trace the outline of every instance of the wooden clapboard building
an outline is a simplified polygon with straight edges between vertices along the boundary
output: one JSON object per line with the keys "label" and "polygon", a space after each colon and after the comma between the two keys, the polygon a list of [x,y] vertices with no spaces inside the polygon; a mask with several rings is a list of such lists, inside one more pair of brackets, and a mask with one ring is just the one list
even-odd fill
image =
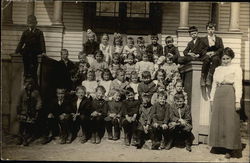
{"label": "wooden clapboard building", "polygon": [[[235,51],[236,56],[233,62],[241,65],[244,72],[244,85],[243,106],[249,117],[249,105],[250,99],[249,94],[250,90],[249,61],[249,2],[243,2],[160,2],[103,2],[62,1],[53,0],[39,1],[27,0],[19,1],[15,0],[11,2],[2,1],[3,8],[2,13],[1,49],[2,67],[2,120],[4,129],[8,130],[12,132],[15,121],[15,115],[16,93],[21,87],[22,68],[21,57],[13,54],[23,31],[26,29],[27,16],[33,14],[37,17],[38,23],[38,27],[44,32],[45,36],[47,55],[56,60],[60,60],[60,50],[64,48],[68,49],[70,54],[70,59],[76,61],[78,52],[82,50],[82,45],[86,40],[86,30],[90,28],[99,36],[104,32],[110,34],[110,43],[113,43],[113,32],[119,32],[124,36],[124,40],[129,36],[136,38],[138,36],[143,36],[148,44],[150,34],[158,33],[160,40],[160,44],[165,45],[164,38],[169,35],[174,37],[175,43],[179,48],[181,54],[190,39],[187,30],[189,26],[194,25],[198,27],[200,32],[200,36],[205,36],[206,32],[205,26],[209,20],[217,24],[216,32],[218,36],[223,37],[224,47],[230,47]],[[207,132],[209,121],[209,111],[207,102],[200,97],[200,90],[195,87],[198,79],[199,81],[200,64],[196,63],[185,67],[182,72],[186,74],[186,88],[190,95],[190,104],[193,108],[192,112],[193,118],[194,131],[196,138],[196,143],[206,139]]]}

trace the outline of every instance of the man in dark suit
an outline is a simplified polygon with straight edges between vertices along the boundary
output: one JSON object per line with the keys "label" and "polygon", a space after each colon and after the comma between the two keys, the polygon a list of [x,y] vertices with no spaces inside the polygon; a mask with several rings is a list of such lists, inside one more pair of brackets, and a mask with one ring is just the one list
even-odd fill
{"label": "man in dark suit", "polygon": [[204,74],[206,81],[202,84],[204,85],[211,86],[212,82],[213,74],[215,70],[215,68],[219,66],[220,64],[222,52],[224,48],[224,46],[221,38],[217,36],[214,34],[215,28],[215,24],[214,24],[210,22],[206,25],[206,30],[207,28],[208,35],[203,38],[203,41],[206,47],[206,55],[210,56],[209,57],[209,60],[205,60],[203,64],[204,64],[207,69],[205,74]]}
{"label": "man in dark suit", "polygon": [[[184,57],[179,57],[179,63],[181,64],[185,64],[191,61],[201,61],[207,63],[208,59],[209,61],[209,57],[210,56],[206,55],[206,47],[202,38],[198,37],[198,31],[197,27],[193,26],[192,25],[189,29],[189,33],[192,39],[188,44],[184,51],[183,50]],[[200,82],[201,86],[203,86],[205,75],[204,75],[206,71],[207,68],[205,67],[208,65],[203,64],[202,67],[201,84]]]}
{"label": "man in dark suit", "polygon": [[37,73],[38,63],[37,56],[40,54],[45,55],[46,51],[44,36],[42,31],[36,28],[37,22],[36,17],[33,15],[29,15],[27,21],[28,29],[23,32],[20,40],[17,47],[15,52],[16,54],[20,53],[22,55],[24,67],[24,77],[31,76],[37,84]]}

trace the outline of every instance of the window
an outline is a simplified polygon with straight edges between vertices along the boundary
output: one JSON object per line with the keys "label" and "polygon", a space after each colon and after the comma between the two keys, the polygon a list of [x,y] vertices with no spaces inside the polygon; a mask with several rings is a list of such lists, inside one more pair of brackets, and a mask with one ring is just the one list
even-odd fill
{"label": "window", "polygon": [[127,3],[127,17],[133,17],[144,18],[148,18],[149,16],[149,2],[131,2]]}
{"label": "window", "polygon": [[83,9],[84,15],[84,21],[83,30],[86,30],[90,28],[94,30],[97,34],[100,33],[112,33],[117,32],[125,34],[152,34],[152,33],[156,34],[161,32],[161,26],[162,16],[161,3],[153,2],[119,2],[115,1],[111,2],[102,2],[84,2],[84,11]]}
{"label": "window", "polygon": [[97,2],[96,5],[96,16],[110,16],[117,17],[119,13],[119,2]]}

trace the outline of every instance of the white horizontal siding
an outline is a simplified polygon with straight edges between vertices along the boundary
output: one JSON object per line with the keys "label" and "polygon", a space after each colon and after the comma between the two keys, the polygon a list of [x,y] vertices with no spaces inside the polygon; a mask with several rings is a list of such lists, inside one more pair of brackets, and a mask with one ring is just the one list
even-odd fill
{"label": "white horizontal siding", "polygon": [[36,1],[35,4],[35,14],[37,18],[38,24],[41,25],[51,25],[53,20],[53,1],[49,0],[47,1]]}
{"label": "white horizontal siding", "polygon": [[65,31],[63,35],[63,48],[64,48],[68,49],[69,53],[69,58],[73,60],[74,61],[76,61],[79,52],[82,51],[83,43],[83,4],[81,3],[68,2],[64,2],[63,5],[63,20],[65,28]]}
{"label": "white horizontal siding", "polygon": [[13,24],[26,24],[27,22],[27,2],[25,1],[13,1],[13,6],[12,10],[13,10],[12,12]]}

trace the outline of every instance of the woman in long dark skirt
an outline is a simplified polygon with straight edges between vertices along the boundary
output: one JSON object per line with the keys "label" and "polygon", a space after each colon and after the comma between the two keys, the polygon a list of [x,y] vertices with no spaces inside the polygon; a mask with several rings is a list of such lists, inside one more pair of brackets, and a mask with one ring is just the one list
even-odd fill
{"label": "woman in long dark skirt", "polygon": [[226,152],[225,157],[229,159],[234,151],[241,149],[240,124],[240,117],[239,112],[240,106],[240,102],[242,95],[242,71],[241,67],[237,64],[232,64],[231,62],[234,57],[234,51],[230,48],[225,48],[223,52],[222,59],[222,65],[216,68],[214,75],[213,80],[211,95],[212,114],[210,126],[209,145],[216,148],[217,147],[224,148]]}

